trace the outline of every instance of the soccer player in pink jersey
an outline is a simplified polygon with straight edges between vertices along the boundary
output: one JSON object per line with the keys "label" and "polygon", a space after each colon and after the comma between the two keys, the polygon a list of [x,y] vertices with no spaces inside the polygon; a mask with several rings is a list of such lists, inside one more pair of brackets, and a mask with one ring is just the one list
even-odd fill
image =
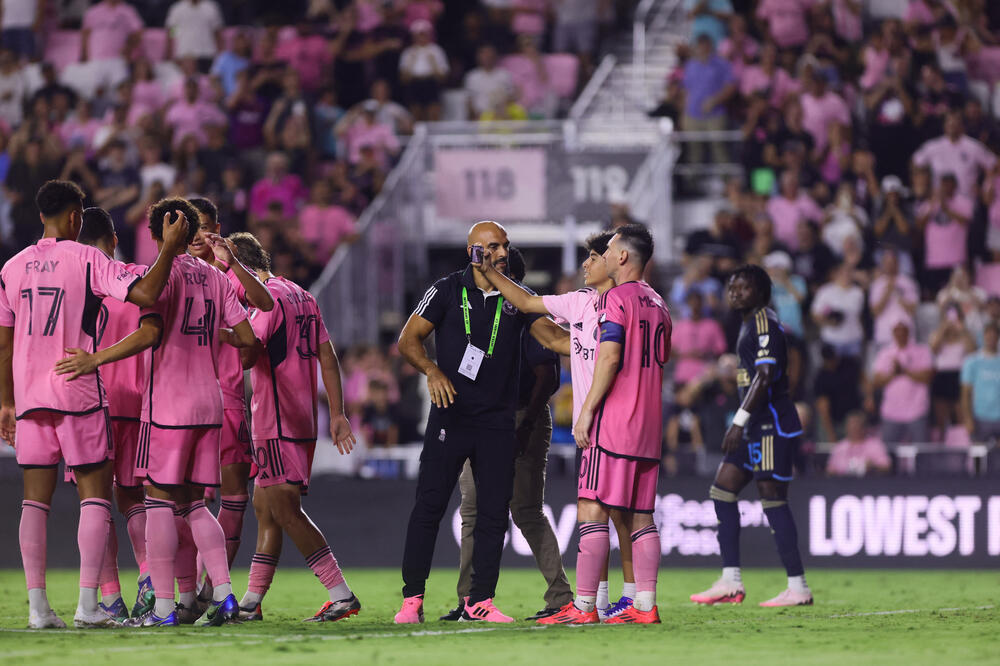
{"label": "soccer player in pink jersey", "polygon": [[[245,415],[244,380],[243,369],[238,349],[224,344],[220,351],[219,364],[219,379],[222,390],[224,415],[220,451],[222,474],[218,520],[225,534],[228,563],[231,567],[240,545],[244,514],[249,499],[248,486],[252,460],[251,442]],[[216,206],[206,198],[193,198],[189,201],[199,212],[199,229],[188,249],[190,254],[203,260],[221,270],[230,281],[242,304],[266,312],[274,308],[274,302],[268,290],[253,272],[249,271],[235,258],[225,242],[213,242],[211,237],[219,235],[221,229]],[[206,605],[212,596],[211,578],[207,576],[198,596],[199,606]],[[178,602],[187,606],[189,600],[182,594]]]}
{"label": "soccer player in pink jersey", "polygon": [[244,366],[251,368],[252,398],[252,437],[257,474],[253,502],[258,525],[257,546],[251,565],[248,590],[239,604],[243,620],[262,620],[261,602],[271,584],[285,533],[291,538],[329,594],[329,599],[308,622],[337,621],[359,613],[362,605],[347,584],[326,539],[302,508],[301,497],[308,489],[317,436],[317,361],[329,403],[331,436],[341,455],[350,453],[356,443],[350,423],[345,416],[339,362],[317,304],[311,294],[294,283],[270,273],[270,257],[250,233],[236,233],[227,238],[235,247],[238,259],[257,274],[271,292],[277,306],[270,312],[255,311],[250,320],[259,343],[244,354]]}
{"label": "soccer player in pink jersey", "polygon": [[671,319],[663,298],[640,279],[653,251],[653,241],[646,227],[630,223],[618,229],[603,257],[615,286],[601,295],[598,305],[600,336],[592,385],[581,408],[572,432],[581,449],[595,448],[580,474],[590,479],[579,492],[578,509],[580,536],[577,564],[577,597],[557,614],[537,621],[542,624],[590,624],[600,622],[595,606],[600,572],[610,550],[608,523],[610,509],[619,509],[631,532],[633,564],[637,590],[633,606],[608,619],[607,623],[660,623],[654,595],[660,554],[659,536],[653,519],[662,437],[662,393],[663,365],[669,360]]}
{"label": "soccer player in pink jersey", "polygon": [[[577,419],[593,380],[599,330],[597,305],[600,296],[616,285],[609,275],[603,256],[614,233],[609,231],[591,235],[584,244],[589,254],[583,263],[585,288],[560,295],[537,296],[529,293],[498,271],[492,270],[489,261],[477,266],[506,299],[523,312],[551,315],[568,323],[570,327],[570,335],[564,349],[555,350],[570,357],[574,404],[573,421]],[[596,606],[601,620],[614,616],[631,606],[635,595],[635,580],[633,574],[630,531],[619,510],[613,508],[610,513],[619,536],[624,580],[624,588],[619,601],[612,605],[608,598],[608,564],[605,560],[597,596]],[[583,451],[578,489],[582,493],[590,492],[594,479],[583,471],[591,469],[590,459],[596,454],[597,449],[592,447]]]}
{"label": "soccer player in pink jersey", "polygon": [[8,261],[0,272],[0,435],[15,448],[18,463],[23,469],[24,491],[19,537],[29,599],[29,626],[35,628],[66,626],[50,607],[45,590],[46,546],[46,523],[60,459],[75,472],[81,504],[78,534],[80,557],[80,595],[73,623],[78,627],[103,627],[115,623],[98,607],[97,582],[106,548],[112,489],[112,449],[106,397],[98,374],[90,373],[70,382],[53,370],[67,348],[95,348],[101,299],[109,296],[145,307],[154,304],[168,281],[172,253],[184,247],[188,224],[182,215],[164,225],[164,241],[160,257],[142,278],[95,248],[76,243],[82,222],[84,193],[69,181],[50,181],[41,187],[35,198],[44,228],[43,238]]}

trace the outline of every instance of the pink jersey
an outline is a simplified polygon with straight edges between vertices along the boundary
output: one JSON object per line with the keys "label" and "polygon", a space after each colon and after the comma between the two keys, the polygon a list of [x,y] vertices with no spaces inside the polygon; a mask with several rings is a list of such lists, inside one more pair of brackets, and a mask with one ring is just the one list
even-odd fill
{"label": "pink jersey", "polygon": [[[139,354],[102,366],[100,370],[101,379],[106,391],[109,414],[113,419],[139,420],[145,383],[144,367],[146,363],[144,359],[150,352],[147,350]],[[137,330],[140,319],[140,308],[134,304],[121,302],[113,298],[105,298],[101,306],[97,343],[99,350],[107,349]],[[139,265],[127,265],[129,270],[140,276],[146,272],[147,267]]]}
{"label": "pink jersey", "polygon": [[583,404],[592,384],[597,347],[598,329],[597,303],[599,295],[596,290],[587,288],[560,295],[547,295],[542,297],[544,305],[550,314],[569,323],[572,350],[570,355],[573,403],[573,424],[578,419]]}
{"label": "pink jersey", "polygon": [[251,320],[255,335],[266,347],[251,370],[253,393],[251,404],[252,420],[252,435],[254,440],[279,439],[308,442],[317,439],[317,362],[319,346],[328,342],[330,338],[315,300],[311,294],[294,283],[280,277],[271,277],[265,283],[275,302],[275,307],[269,312],[254,310]]}
{"label": "pink jersey", "polygon": [[662,422],[662,395],[663,367],[670,358],[672,322],[663,298],[644,281],[630,281],[612,288],[599,299],[600,341],[620,341],[622,345],[621,365],[612,385],[597,412],[591,434],[592,443],[611,454],[631,459],[658,461],[661,456]]}
{"label": "pink jersey", "polygon": [[203,261],[188,254],[183,254],[174,258],[170,276],[163,292],[155,305],[142,311],[142,317],[159,315],[163,321],[163,335],[147,360],[147,381],[142,410],[142,420],[164,428],[190,428],[221,427],[223,420],[222,396],[219,378],[220,328],[235,326],[248,317],[230,283],[220,271]]}
{"label": "pink jersey", "polygon": [[[223,408],[227,410],[234,409],[243,410],[245,406],[244,377],[240,354],[238,349],[229,345],[222,345],[219,354],[219,379],[221,387],[223,400]],[[229,280],[241,304],[245,306],[247,303],[245,290],[231,269],[224,274]]]}
{"label": "pink jersey", "polygon": [[14,327],[13,373],[17,418],[38,410],[77,415],[92,413],[107,405],[99,375],[95,373],[82,376],[71,382],[54,372],[55,363],[66,356],[64,350],[70,347],[95,351],[102,298],[109,297],[124,301],[133,285],[139,278],[122,263],[113,260],[99,250],[70,240],[43,238],[8,261],[0,272],[0,326]]}

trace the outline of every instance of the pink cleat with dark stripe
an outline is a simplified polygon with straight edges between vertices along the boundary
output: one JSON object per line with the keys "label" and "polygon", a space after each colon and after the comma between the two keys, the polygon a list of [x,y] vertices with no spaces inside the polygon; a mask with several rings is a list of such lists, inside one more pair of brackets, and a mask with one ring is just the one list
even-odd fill
{"label": "pink cleat with dark stripe", "polygon": [[515,622],[513,618],[504,614],[495,607],[491,598],[471,605],[467,598],[462,616],[459,620],[460,622],[479,621],[497,623],[508,623]]}
{"label": "pink cleat with dark stripe", "polygon": [[715,582],[711,588],[703,592],[691,595],[690,600],[698,604],[711,605],[726,603],[738,604],[742,603],[746,595],[745,590],[742,583],[733,582],[721,578]]}

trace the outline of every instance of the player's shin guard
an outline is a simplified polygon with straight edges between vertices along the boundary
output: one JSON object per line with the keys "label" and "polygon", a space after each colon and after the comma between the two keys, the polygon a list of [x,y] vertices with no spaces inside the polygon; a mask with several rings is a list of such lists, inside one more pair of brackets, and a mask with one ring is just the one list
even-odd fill
{"label": "player's shin guard", "polygon": [[[178,548],[178,535],[174,516],[175,502],[147,497],[145,501],[146,513],[146,532],[147,560],[154,590],[159,606],[166,606],[159,600],[168,600],[170,605],[168,615],[173,610],[174,588],[174,565]],[[158,613],[159,617],[166,617],[166,615]]]}
{"label": "player's shin guard", "polygon": [[802,576],[804,571],[797,542],[798,538],[797,531],[793,516],[787,502],[782,500],[762,500],[762,505],[776,543],[779,556],[786,570],[788,577]]}
{"label": "player's shin guard", "polygon": [[740,517],[736,494],[713,485],[710,490],[710,497],[713,501],[719,525],[717,536],[723,561],[723,567],[740,567]]}
{"label": "player's shin guard", "polygon": [[594,605],[604,563],[610,549],[610,541],[608,524],[597,522],[582,522],[579,527],[579,548],[577,560],[577,605],[579,609],[588,612],[593,611]]}
{"label": "player's shin guard", "polygon": [[47,545],[47,520],[49,512],[49,505],[25,499],[22,503],[22,511],[19,528],[19,542],[26,582],[28,590],[45,588]]}
{"label": "player's shin guard", "polygon": [[203,500],[199,500],[191,503],[186,519],[191,530],[193,538],[198,550],[202,557],[207,571],[216,587],[229,587],[230,580],[228,564],[226,557],[225,538],[221,527],[216,519],[207,508]]}
{"label": "player's shin guard", "polygon": [[244,517],[249,497],[245,495],[229,495],[221,497],[221,505],[218,515],[218,521],[223,530],[226,542],[227,560],[230,567],[231,567],[240,545]]}
{"label": "player's shin guard", "polygon": [[196,587],[197,569],[196,562],[198,553],[191,530],[186,519],[192,508],[192,504],[178,505],[175,511],[175,524],[178,536],[178,546],[174,568],[178,591],[180,595],[180,602],[186,606],[191,606]]}
{"label": "player's shin guard", "polygon": [[146,526],[146,512],[145,505],[140,503],[133,506],[125,512],[126,528],[140,574],[141,579],[148,573],[145,532]]}
{"label": "player's shin guard", "polygon": [[633,604],[641,611],[651,611],[655,604],[655,595],[661,544],[656,526],[651,525],[638,530],[631,535],[632,546],[633,566],[636,582],[637,594]]}
{"label": "player's shin guard", "polygon": [[337,561],[332,554],[331,548],[327,544],[308,556],[305,561],[329,593],[331,601],[338,601],[350,598],[352,594],[346,583],[342,572]]}
{"label": "player's shin guard", "polygon": [[107,523],[108,534],[106,545],[106,549],[98,582],[100,586],[102,599],[109,599],[117,596],[120,597],[121,589],[119,580],[117,560],[118,556],[118,540],[113,521],[109,516]]}

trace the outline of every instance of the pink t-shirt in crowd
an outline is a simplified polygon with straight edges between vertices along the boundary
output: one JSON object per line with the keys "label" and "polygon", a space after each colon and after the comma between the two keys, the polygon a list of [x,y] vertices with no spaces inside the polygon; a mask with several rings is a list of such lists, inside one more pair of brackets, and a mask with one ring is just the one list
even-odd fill
{"label": "pink t-shirt in crowd", "polygon": [[328,41],[320,34],[310,36],[300,36],[280,42],[275,49],[275,57],[288,63],[299,75],[301,85],[306,90],[314,90],[319,87],[324,72],[329,66],[332,59]]}
{"label": "pink t-shirt in crowd", "polygon": [[[146,364],[144,357],[151,352],[146,350],[139,354],[102,366],[99,371],[107,396],[109,415],[112,419],[139,420],[146,381],[144,370]],[[104,350],[120,341],[138,329],[140,321],[140,310],[138,306],[112,298],[105,298],[102,303],[103,328],[99,320],[98,335],[98,350]],[[146,272],[147,266],[134,264],[126,267],[140,277]]]}
{"label": "pink t-shirt in crowd", "polygon": [[546,310],[555,317],[569,324],[570,337],[572,349],[570,356],[572,382],[573,408],[573,424],[578,418],[583,404],[592,384],[599,332],[598,324],[597,301],[599,296],[596,290],[587,288],[559,295],[546,295],[542,297]]}
{"label": "pink t-shirt in crowd", "polygon": [[192,104],[182,101],[175,102],[170,107],[165,116],[165,123],[173,129],[173,145],[178,146],[186,136],[191,135],[195,136],[200,146],[204,146],[207,140],[204,128],[209,125],[226,126],[227,118],[217,106],[198,100]]}
{"label": "pink t-shirt in crowd", "polygon": [[[893,290],[885,307],[881,314],[874,317],[874,341],[880,345],[892,342],[892,330],[894,322],[901,317],[908,321],[912,318],[910,312],[903,307],[904,302],[915,306],[919,301],[919,294],[917,286],[913,279],[906,275],[898,274],[895,279]],[[872,282],[869,293],[869,306],[880,303],[889,285],[889,280],[886,276],[881,275]]]}
{"label": "pink t-shirt in crowd", "polygon": [[306,194],[306,190],[300,178],[294,174],[286,174],[279,182],[275,182],[265,177],[255,183],[250,192],[250,213],[261,218],[267,213],[268,204],[273,201],[281,202],[283,209],[283,215],[287,218],[294,218],[299,207]]}
{"label": "pink t-shirt in crowd", "polygon": [[803,126],[813,137],[817,150],[822,151],[826,146],[828,142],[829,129],[835,122],[846,126],[851,124],[850,112],[844,100],[837,94],[828,90],[821,98],[807,93],[799,96],[803,111]]}
{"label": "pink t-shirt in crowd", "polygon": [[127,2],[121,2],[114,6],[105,1],[89,7],[84,14],[82,28],[90,31],[88,46],[88,56],[90,60],[100,60],[124,57],[123,50],[130,35],[144,28],[144,23],[135,8]]}
{"label": "pink t-shirt in crowd", "polygon": [[[727,347],[725,337],[720,325],[716,320],[709,318],[705,318],[698,320],[682,319],[674,324],[672,336],[672,350],[678,354],[684,354],[694,352],[700,352],[717,356],[723,354]],[[674,380],[676,384],[683,384],[699,376],[709,364],[708,360],[701,358],[680,358],[677,362],[674,371]]]}
{"label": "pink t-shirt in crowd", "polygon": [[741,79],[742,74],[749,65],[756,57],[759,51],[759,45],[757,41],[746,35],[739,47],[730,39],[725,37],[719,44],[717,53],[730,63],[732,72],[737,79]]}
{"label": "pink t-shirt in crowd", "polygon": [[868,46],[864,49],[862,58],[865,66],[864,71],[859,81],[862,89],[867,90],[879,84],[883,79],[890,61],[890,54],[888,49],[876,49],[872,46]]}
{"label": "pink t-shirt in crowd", "polygon": [[[670,357],[672,324],[665,300],[643,281],[630,281],[612,288],[599,299],[598,323],[601,327],[600,342],[619,339],[622,345],[620,366],[613,383],[595,417],[591,433],[591,443],[608,452],[633,459],[659,461],[662,447],[662,395],[663,367]],[[624,339],[617,337],[623,331]]]}
{"label": "pink t-shirt in crowd", "polygon": [[797,231],[799,222],[804,219],[820,222],[823,216],[822,210],[810,196],[801,190],[796,199],[792,200],[779,195],[771,197],[767,205],[767,212],[773,222],[775,237],[792,251],[796,251],[799,246]]}
{"label": "pink t-shirt in crowd", "polygon": [[253,440],[280,439],[313,443],[317,437],[317,369],[319,346],[328,342],[330,338],[317,304],[312,295],[294,283],[279,277],[271,277],[265,283],[275,302],[275,307],[269,312],[254,310],[250,321],[256,336],[268,349],[268,353],[259,356],[250,373],[253,390],[251,409],[253,416],[251,427]]}
{"label": "pink t-shirt in crowd", "polygon": [[152,81],[139,81],[134,84],[132,94],[132,102],[133,106],[141,106],[148,109],[159,110],[166,102],[166,97],[160,83],[154,80]]}
{"label": "pink t-shirt in crowd", "polygon": [[223,404],[219,378],[220,328],[232,328],[248,317],[229,281],[222,273],[202,260],[185,253],[174,258],[167,284],[159,299],[151,308],[142,308],[142,316],[160,316],[163,322],[163,331],[159,343],[148,357],[145,371],[149,381],[143,398],[142,421],[162,427],[183,428],[221,427],[223,420]]}
{"label": "pink t-shirt in crowd", "polygon": [[[968,224],[962,224],[941,211],[941,205],[930,199],[919,206],[917,212],[918,218],[929,214],[930,218],[925,228],[925,267],[934,269],[953,267],[965,261],[967,253],[967,240]],[[956,194],[949,203],[949,208],[967,220],[971,219],[974,207],[972,200],[960,194]]]}
{"label": "pink t-shirt in crowd", "polygon": [[992,169],[997,158],[989,149],[980,142],[964,134],[954,143],[946,136],[928,141],[921,146],[913,156],[913,162],[920,166],[929,166],[933,173],[935,186],[939,183],[942,175],[946,173],[955,174],[959,193],[972,198],[980,169],[987,170]]}
{"label": "pink t-shirt in crowd", "polygon": [[827,473],[833,475],[853,475],[862,476],[870,467],[885,468],[891,466],[891,460],[884,443],[878,437],[870,436],[860,442],[851,442],[846,439],[840,441],[833,448],[827,464]]}
{"label": "pink t-shirt in crowd", "polygon": [[846,41],[851,42],[857,42],[861,40],[863,36],[862,15],[864,9],[860,0],[856,3],[861,6],[856,14],[849,9],[848,0],[834,0],[832,6],[832,12],[836,34]]}
{"label": "pink t-shirt in crowd", "polygon": [[63,122],[57,127],[56,132],[67,149],[85,148],[89,157],[94,153],[94,137],[103,124],[98,119],[92,118],[82,123],[72,118]]}
{"label": "pink t-shirt in crowd", "polygon": [[302,209],[299,218],[299,228],[302,236],[316,251],[318,259],[324,262],[328,260],[343,238],[355,231],[356,220],[353,214],[344,207],[336,205],[321,206],[311,204]]}
{"label": "pink t-shirt in crowd", "polygon": [[99,323],[101,299],[109,297],[125,301],[131,288],[139,277],[124,264],[113,260],[96,248],[65,239],[44,238],[13,256],[0,271],[0,326],[13,328],[13,362],[14,396],[18,419],[34,411],[51,411],[74,415],[93,413],[107,404],[97,373],[86,374],[67,382],[68,375],[55,375],[55,363],[65,357],[67,348],[94,349]]}
{"label": "pink t-shirt in crowd", "polygon": [[743,96],[748,96],[758,91],[765,90],[770,90],[769,102],[772,106],[780,107],[788,95],[796,93],[800,90],[800,84],[789,75],[784,69],[778,68],[769,76],[760,65],[752,65],[744,68],[739,82],[740,92]]}
{"label": "pink t-shirt in crowd", "polygon": [[[895,422],[910,423],[927,416],[930,404],[930,395],[929,384],[916,382],[905,374],[898,374],[893,377],[884,388],[880,413],[882,419]],[[897,359],[904,370],[917,371],[933,368],[932,352],[927,345],[911,342],[903,349],[894,344],[886,347],[877,353],[873,368],[874,373],[890,375],[893,371],[893,361]]]}
{"label": "pink t-shirt in crowd", "polygon": [[349,147],[349,159],[352,164],[360,161],[362,145],[372,145],[375,149],[375,154],[382,168],[388,167],[389,161],[388,151],[395,151],[399,149],[400,143],[394,132],[392,127],[387,124],[377,122],[369,125],[360,122],[354,124],[348,131],[347,139]]}
{"label": "pink t-shirt in crowd", "polygon": [[770,34],[781,49],[804,45],[810,36],[807,21],[807,10],[813,4],[812,0],[762,0],[758,6],[756,16],[767,21]]}

